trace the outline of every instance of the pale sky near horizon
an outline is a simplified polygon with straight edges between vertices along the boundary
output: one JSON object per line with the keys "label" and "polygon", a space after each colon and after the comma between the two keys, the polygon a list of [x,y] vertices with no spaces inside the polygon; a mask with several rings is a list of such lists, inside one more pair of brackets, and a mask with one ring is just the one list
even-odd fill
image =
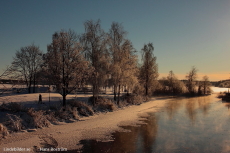
{"label": "pale sky near horizon", "polygon": [[152,42],[155,48],[154,54],[157,58],[159,69],[160,77],[166,76],[171,69],[177,75],[179,79],[184,79],[186,74],[192,66],[196,66],[198,70],[198,79],[202,79],[203,75],[207,75],[213,81],[229,79],[230,75],[229,59],[230,55],[230,0],[139,0],[99,0],[95,1],[75,0],[4,0],[0,0],[0,74],[4,68],[11,63],[17,50],[32,43],[39,46],[41,50],[45,53],[47,44],[51,43],[53,33],[62,29],[72,29],[79,34],[84,33],[84,27],[83,23],[87,20],[95,20],[100,19],[102,28],[108,32],[112,22],[122,23],[123,27],[128,33],[127,38],[132,41],[134,48],[139,52],[145,43]]}

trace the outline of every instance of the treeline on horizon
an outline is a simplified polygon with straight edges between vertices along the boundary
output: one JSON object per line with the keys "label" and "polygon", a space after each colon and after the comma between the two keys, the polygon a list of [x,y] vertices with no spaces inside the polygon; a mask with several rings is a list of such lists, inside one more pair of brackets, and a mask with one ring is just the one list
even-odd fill
{"label": "treeline on horizon", "polygon": [[113,87],[114,100],[118,105],[120,100],[122,91],[126,91],[128,96],[128,94],[139,95],[147,97],[157,94],[179,95],[183,94],[192,95],[203,95],[211,93],[210,82],[207,76],[204,76],[199,82],[197,79],[197,71],[196,67],[192,67],[185,77],[187,79],[181,82],[171,70],[167,77],[163,77],[159,79],[157,59],[153,52],[154,51],[154,47],[152,43],[143,44],[142,50],[140,51],[142,56],[141,64],[138,63],[138,52],[134,48],[131,41],[127,37],[127,31],[125,31],[122,25],[116,22],[112,22],[110,29],[106,32],[102,29],[100,20],[95,21],[89,20],[84,23],[85,31],[82,35],[77,35],[75,31],[71,30],[61,30],[54,33],[52,37],[52,42],[47,47],[47,52],[43,53],[39,48],[39,47],[33,44],[23,47],[17,50],[10,67],[0,76],[0,79],[5,78],[9,78],[17,80],[21,80],[28,86],[28,93],[35,92],[35,87],[32,91],[30,87],[34,87],[38,84],[42,84],[55,85],[57,90],[63,96],[63,106],[66,106],[66,96],[80,87],[85,87],[85,85],[91,85],[93,94],[92,103],[95,104],[102,87]]}

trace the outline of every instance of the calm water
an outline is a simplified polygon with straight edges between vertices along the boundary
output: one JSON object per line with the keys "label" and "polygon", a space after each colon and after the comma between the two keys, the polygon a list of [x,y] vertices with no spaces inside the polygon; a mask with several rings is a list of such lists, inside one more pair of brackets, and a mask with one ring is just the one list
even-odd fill
{"label": "calm water", "polygon": [[114,141],[106,142],[98,142],[94,140],[82,140],[83,147],[81,152],[86,153],[101,153],[105,152],[110,153],[136,153],[134,152],[147,153],[153,152],[162,153],[177,153],[184,152],[188,153],[190,152],[194,153],[215,152],[230,152],[230,114],[229,105],[216,98],[213,94],[212,96],[210,96],[195,98],[178,98],[168,101],[167,107],[160,112],[156,113],[149,112],[149,116],[143,125],[136,127],[129,126],[123,128],[131,130],[133,132],[117,132],[113,133],[113,137]]}

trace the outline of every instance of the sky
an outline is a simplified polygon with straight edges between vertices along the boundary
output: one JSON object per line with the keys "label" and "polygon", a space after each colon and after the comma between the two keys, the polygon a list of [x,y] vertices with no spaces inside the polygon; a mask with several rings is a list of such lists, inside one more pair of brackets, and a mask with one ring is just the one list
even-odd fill
{"label": "sky", "polygon": [[230,78],[230,59],[230,0],[133,0],[19,0],[0,0],[0,75],[8,64],[10,65],[17,50],[33,43],[38,46],[45,54],[47,51],[47,45],[51,43],[52,39],[52,34],[63,29],[67,30],[71,29],[80,34],[84,33],[84,22],[88,20],[101,20],[101,27],[107,32],[113,22],[121,23],[128,33],[126,37],[133,43],[134,48],[138,51],[138,55],[141,56],[140,52],[144,45],[150,42],[154,44],[154,54],[157,58],[158,67],[160,78],[167,75],[172,70],[179,79],[185,79],[185,76],[191,69],[194,65],[198,70],[198,79],[202,79],[203,75],[207,75],[211,81],[216,81]]}

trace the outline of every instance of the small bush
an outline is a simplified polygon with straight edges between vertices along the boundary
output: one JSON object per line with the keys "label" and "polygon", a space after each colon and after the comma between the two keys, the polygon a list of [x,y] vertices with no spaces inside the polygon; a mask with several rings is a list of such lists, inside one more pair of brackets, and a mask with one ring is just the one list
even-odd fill
{"label": "small bush", "polygon": [[80,118],[77,112],[78,112],[76,107],[73,107],[72,110],[72,114],[74,119],[79,119]]}
{"label": "small bush", "polygon": [[13,131],[17,132],[22,130],[22,122],[21,118],[18,117],[18,116],[11,114],[7,114],[7,116],[9,119],[7,123],[6,123],[9,128]]}
{"label": "small bush", "polygon": [[103,98],[101,97],[97,102],[96,106],[95,107],[96,110],[101,111],[113,111],[117,109],[117,106],[109,99]]}
{"label": "small bush", "polygon": [[0,123],[0,135],[1,137],[0,138],[4,138],[9,134],[8,130],[4,125]]}
{"label": "small bush", "polygon": [[80,115],[86,116],[90,116],[94,114],[94,112],[92,108],[92,107],[87,104],[83,102],[74,100],[70,100],[68,103],[70,106],[75,107],[76,107],[78,112],[79,112]]}
{"label": "small bush", "polygon": [[57,120],[55,117],[55,112],[49,110],[49,111],[46,112],[46,116],[47,120],[51,122],[51,123],[55,123]]}
{"label": "small bush", "polygon": [[69,120],[71,117],[68,111],[67,111],[62,108],[58,109],[60,110],[55,111],[55,117],[56,117],[62,120]]}
{"label": "small bush", "polygon": [[120,100],[119,103],[119,107],[122,107],[120,108],[125,107],[129,105],[126,100]]}
{"label": "small bush", "polygon": [[143,101],[143,97],[139,95],[133,94],[126,94],[122,96],[121,99],[126,101],[128,104],[137,105],[141,104]]}
{"label": "small bush", "polygon": [[33,127],[34,126],[36,128],[48,127],[51,123],[50,122],[47,118],[47,114],[46,116],[45,111],[42,110],[36,111],[32,108],[30,108],[27,113],[28,115],[32,117],[31,123]]}
{"label": "small bush", "polygon": [[[95,105],[100,102],[104,100],[106,98],[104,98],[100,96],[94,97],[92,96],[88,98],[88,103],[93,104],[91,105]],[[94,100],[95,100],[95,101],[94,102]]]}
{"label": "small bush", "polygon": [[55,112],[55,116],[62,120],[68,120],[72,118],[77,119],[79,119],[78,112],[77,114],[77,109],[76,107],[72,107],[69,105],[68,104],[65,108],[63,107],[60,109],[56,111]]}

